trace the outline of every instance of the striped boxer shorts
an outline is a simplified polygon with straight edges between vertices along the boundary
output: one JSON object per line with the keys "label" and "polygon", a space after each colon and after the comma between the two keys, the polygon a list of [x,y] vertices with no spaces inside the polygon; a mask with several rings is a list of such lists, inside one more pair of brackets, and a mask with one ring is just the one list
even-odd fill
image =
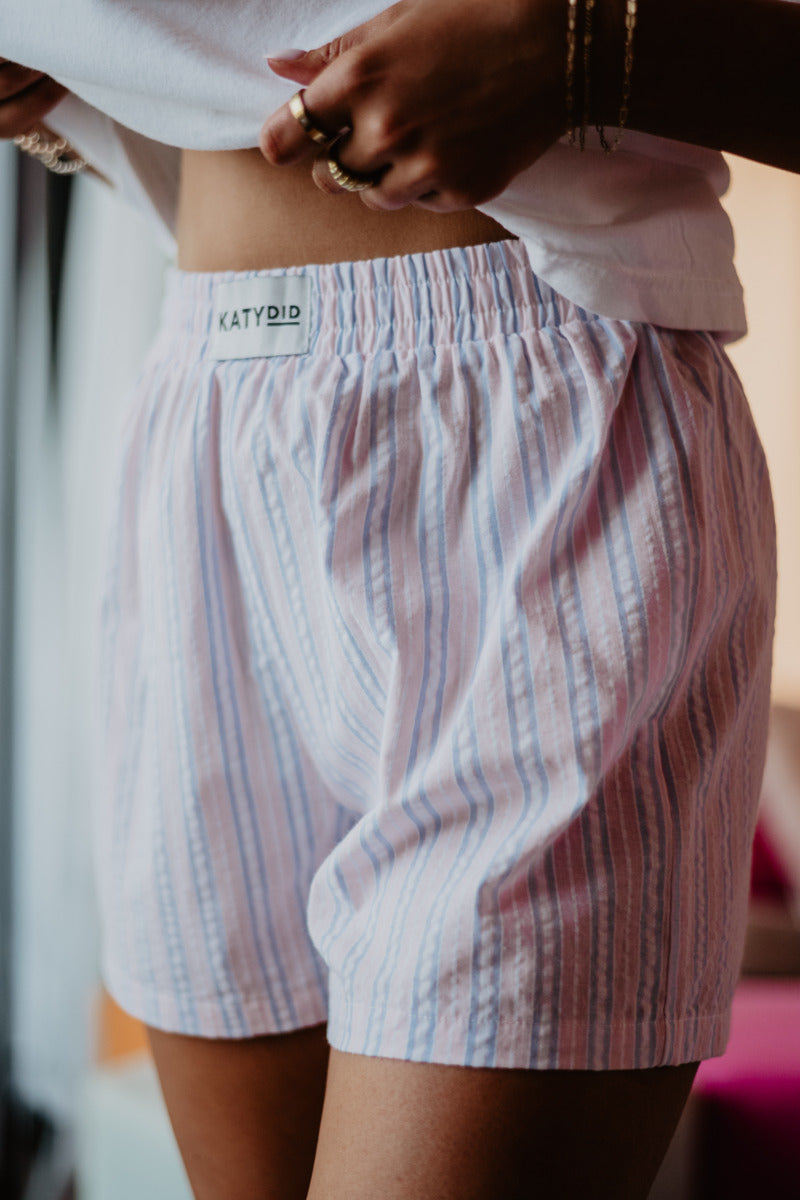
{"label": "striped boxer shorts", "polygon": [[327,1022],[331,1045],[345,1051],[426,1062],[521,1068],[644,1068],[722,1053],[743,943],[751,843],[765,750],[775,585],[774,524],[766,466],[740,385],[715,337],[591,315],[535,278],[520,241],[404,257],[258,273],[170,274],[161,329],[125,413],[99,637],[100,798],[96,834],[105,983],[121,1005],[155,1028],[236,1039]]}

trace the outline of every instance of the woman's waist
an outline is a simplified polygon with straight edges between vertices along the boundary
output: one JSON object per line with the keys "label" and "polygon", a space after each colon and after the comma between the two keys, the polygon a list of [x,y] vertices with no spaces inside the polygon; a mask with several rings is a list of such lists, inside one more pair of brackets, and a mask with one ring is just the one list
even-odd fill
{"label": "woman's waist", "polygon": [[512,357],[520,353],[519,342],[542,330],[598,320],[561,297],[532,272],[524,242],[515,239],[398,256],[276,268],[209,271],[172,269],[168,272],[155,358],[164,364],[182,359],[204,369],[203,362],[305,355],[318,360],[344,360],[354,355],[377,360],[386,353],[397,363],[416,360],[420,353],[428,363],[441,354],[447,363],[478,342],[513,341]]}
{"label": "woman's waist", "polygon": [[510,237],[507,231],[494,220],[474,210],[442,215],[411,207],[392,213],[370,211],[355,195],[328,196],[314,185],[308,166],[276,168],[267,163],[256,149],[236,151],[185,151],[183,157],[177,231],[179,267],[189,271],[263,270],[315,263],[330,263],[388,257],[498,241]]}

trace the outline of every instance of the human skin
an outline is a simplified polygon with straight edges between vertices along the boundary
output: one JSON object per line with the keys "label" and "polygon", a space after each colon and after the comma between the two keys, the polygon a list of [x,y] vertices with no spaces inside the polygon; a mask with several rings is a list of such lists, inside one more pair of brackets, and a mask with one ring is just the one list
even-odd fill
{"label": "human skin", "polygon": [[235,1041],[192,1038],[151,1029],[149,1035],[170,1116],[196,1200],[447,1200],[645,1200],[688,1095],[697,1065],[613,1072],[494,1070],[412,1063],[327,1050],[324,1026],[296,1033]]}
{"label": "human skin", "polygon": [[[566,0],[514,0],[488,5],[482,0],[402,0],[377,17],[298,58],[269,60],[273,71],[306,87],[305,105],[323,131],[351,130],[337,156],[346,169],[360,173],[383,173],[379,185],[360,196],[371,208],[392,209],[408,204],[443,212],[477,205],[500,193],[516,173],[531,164],[566,130]],[[736,153],[791,170],[800,171],[800,89],[796,85],[800,46],[800,4],[779,0],[640,0],[635,36],[629,126],[638,130]],[[595,7],[589,121],[616,125],[621,101],[624,40],[624,0],[605,0]],[[321,189],[337,190],[315,148],[285,105],[264,122],[260,148],[269,162],[283,166],[317,158],[313,175]],[[583,112],[581,53],[576,66],[576,112]]]}
{"label": "human skin", "polygon": [[[372,1058],[325,1049],[325,1030],[322,1026],[298,1039],[276,1036],[233,1045],[150,1030],[151,1043],[177,1138],[197,1200],[375,1200],[556,1200],[635,1200],[646,1196],[689,1092],[697,1064],[617,1072],[483,1070]],[[351,106],[326,108],[327,128],[354,126],[345,162],[357,165],[360,137],[384,139],[387,163],[399,163],[405,172],[372,191],[330,199],[324,158],[314,167],[315,193],[310,169],[318,151],[286,110],[284,128],[295,147],[278,166],[247,155],[185,154],[179,226],[180,262],[189,269],[272,266],[378,255],[391,242],[393,254],[448,241],[452,228],[441,207],[476,216],[471,206],[563,133],[563,0],[550,8],[558,37],[558,56],[539,77],[541,121],[522,149],[515,130],[521,92],[535,76],[523,58],[524,70],[511,73],[500,49],[486,88],[498,87],[497,105],[486,102],[461,116],[458,103],[443,102],[446,120],[428,123],[430,58],[411,49],[419,37],[411,26],[381,18],[370,29],[387,27],[393,56],[404,38],[410,40],[397,101],[421,95],[426,102],[395,124],[391,104],[375,115],[371,86],[380,94],[387,80],[378,69]],[[446,28],[474,0],[425,0],[426,38],[447,48],[447,76],[461,99],[474,84],[457,64],[508,35],[492,39],[490,25],[501,5],[480,5],[480,31]],[[319,87],[348,82],[347,39],[326,51],[332,74]],[[472,194],[482,132],[495,173]],[[308,85],[322,70],[322,55],[282,72]],[[433,201],[413,202],[418,190],[441,188]],[[289,1113],[295,1141],[277,1137]],[[323,1114],[302,1105],[309,1095],[319,1102],[324,1092]],[[225,210],[224,245],[215,218]],[[473,225],[454,232],[465,241]]]}
{"label": "human skin", "polygon": [[[149,1031],[170,1114],[197,1200],[341,1200],[516,1200],[523,1197],[644,1198],[689,1090],[695,1065],[626,1072],[481,1071],[328,1053],[323,1027],[299,1033],[229,1042]],[[341,159],[354,170],[389,167],[379,188],[331,203],[331,242],[353,257],[378,255],[387,241],[401,253],[447,237],[436,212],[465,210],[494,194],[565,131],[564,72],[565,1],[406,0],[381,18],[316,55],[274,68],[308,88],[308,106],[326,127],[352,126],[354,132]],[[315,245],[297,240],[325,224],[310,218],[319,211],[309,169],[317,151],[285,109],[267,127],[262,144],[268,156],[187,155],[179,245],[182,266],[195,270],[282,265],[284,261],[323,261]],[[706,145],[724,144],[718,127],[705,132],[697,110],[706,92],[689,90],[691,102],[678,99],[673,107],[640,83],[643,64],[667,72],[655,26],[644,14],[665,6],[642,0],[631,124],[676,137],[690,129],[690,116]],[[688,23],[674,28],[677,44],[690,28],[700,47],[714,45],[711,3],[674,1]],[[265,229],[265,240],[254,240],[253,206],[286,204],[296,218],[290,242]],[[595,73],[596,114],[615,122],[621,67]],[[617,0],[599,11],[598,44],[611,46],[622,19]],[[365,228],[362,202],[375,210],[411,207],[409,223],[394,227],[395,214]],[[203,208],[227,213],[224,245],[217,242]],[[791,139],[780,132],[769,137],[770,155],[791,157]],[[7,137],[22,113],[17,91],[7,96]],[[317,186],[333,191],[323,162],[313,167]],[[791,5],[750,0],[749,8],[788,9]],[[757,144],[755,118],[741,146]],[[469,235],[459,226],[455,245]]]}
{"label": "human skin", "polygon": [[[0,58],[0,141],[35,132],[46,142],[56,137],[45,123],[47,116],[66,94],[67,89],[42,72],[27,68],[4,58]],[[107,182],[91,165],[87,165],[88,171],[96,177]]]}
{"label": "human skin", "polygon": [[66,93],[66,89],[41,72],[32,70],[0,57],[0,139],[10,139],[28,132],[41,122]]}

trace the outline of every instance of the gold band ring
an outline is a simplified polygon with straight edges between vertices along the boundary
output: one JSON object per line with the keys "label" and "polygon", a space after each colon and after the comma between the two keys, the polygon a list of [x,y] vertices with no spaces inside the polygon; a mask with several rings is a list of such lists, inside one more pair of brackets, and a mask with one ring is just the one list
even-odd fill
{"label": "gold band ring", "polygon": [[297,121],[305,133],[316,143],[322,146],[330,145],[334,138],[314,126],[310,118],[304,102],[304,95],[305,89],[302,89],[291,97],[288,103],[291,114]]}
{"label": "gold band ring", "polygon": [[343,168],[338,161],[332,150],[327,158],[327,164],[332,178],[339,187],[348,192],[360,192],[375,187],[380,180],[380,174],[365,175],[349,171]]}

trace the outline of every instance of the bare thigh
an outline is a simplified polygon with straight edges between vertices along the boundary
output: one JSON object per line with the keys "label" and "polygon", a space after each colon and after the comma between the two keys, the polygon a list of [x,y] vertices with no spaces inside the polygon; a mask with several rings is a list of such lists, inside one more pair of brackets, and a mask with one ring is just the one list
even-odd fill
{"label": "bare thigh", "polygon": [[614,1072],[537,1072],[475,1069],[411,1063],[331,1052],[329,1061],[324,1026],[294,1034],[237,1041],[209,1040],[148,1031],[166,1102],[196,1200],[391,1200],[635,1200],[646,1197],[686,1101],[697,1066]]}
{"label": "bare thigh", "polygon": [[687,1099],[697,1064],[648,1070],[608,1072],[540,1072],[470,1069],[375,1059],[332,1051],[317,1156],[308,1200],[454,1200],[636,1200],[647,1195]]}
{"label": "bare thigh", "polygon": [[304,1200],[311,1175],[324,1096],[328,1051],[324,1025],[290,1034],[233,1041],[191,1037],[147,1030],[169,1115],[196,1200]]}

